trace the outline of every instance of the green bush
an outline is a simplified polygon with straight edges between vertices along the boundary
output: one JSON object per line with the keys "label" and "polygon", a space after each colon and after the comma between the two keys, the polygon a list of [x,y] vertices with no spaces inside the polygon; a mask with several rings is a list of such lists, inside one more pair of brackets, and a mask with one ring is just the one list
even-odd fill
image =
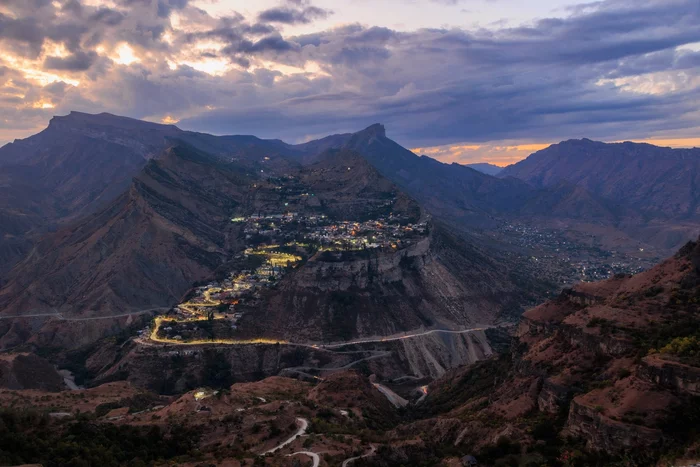
{"label": "green bush", "polygon": [[665,346],[659,350],[661,353],[674,354],[683,357],[700,356],[700,339],[696,336],[690,336],[688,337],[678,337],[674,339]]}

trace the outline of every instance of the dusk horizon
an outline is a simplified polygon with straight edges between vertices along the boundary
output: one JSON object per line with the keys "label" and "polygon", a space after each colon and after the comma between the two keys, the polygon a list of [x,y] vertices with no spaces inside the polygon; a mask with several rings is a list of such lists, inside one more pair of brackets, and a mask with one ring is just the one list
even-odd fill
{"label": "dusk horizon", "polygon": [[97,110],[155,122],[177,123],[184,128],[215,134],[254,134],[264,138],[277,137],[297,143],[330,134],[355,131],[375,121],[383,121],[401,143],[447,162],[489,162],[504,165],[524,158],[530,150],[571,138],[587,138],[604,141],[644,141],[677,147],[698,146],[700,126],[697,69],[700,64],[699,5],[691,0],[629,2],[616,0],[582,4],[575,0],[532,2],[526,9],[513,0],[441,0],[357,2],[351,8],[330,0],[264,0],[254,6],[235,0],[86,1],[7,1],[0,5],[0,76],[4,117],[0,124],[0,144],[31,135],[43,128],[52,114]]}

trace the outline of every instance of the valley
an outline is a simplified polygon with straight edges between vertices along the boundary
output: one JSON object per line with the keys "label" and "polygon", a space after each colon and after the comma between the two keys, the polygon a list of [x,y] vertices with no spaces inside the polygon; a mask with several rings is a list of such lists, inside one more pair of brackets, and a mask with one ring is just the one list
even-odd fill
{"label": "valley", "polygon": [[700,0],[351,0],[0,0],[0,467],[700,467]]}
{"label": "valley", "polygon": [[573,226],[569,223],[553,223],[542,219],[538,220],[504,222],[489,232],[490,236],[519,251],[530,255],[530,260],[538,264],[545,274],[554,277],[564,288],[580,282],[593,282],[606,279],[619,274],[636,274],[652,267],[664,258],[666,250],[641,241],[636,241],[621,232],[598,226]]}

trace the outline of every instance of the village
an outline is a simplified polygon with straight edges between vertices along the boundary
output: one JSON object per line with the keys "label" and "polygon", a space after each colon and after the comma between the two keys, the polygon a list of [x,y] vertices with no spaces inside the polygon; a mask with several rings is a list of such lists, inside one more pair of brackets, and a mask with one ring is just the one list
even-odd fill
{"label": "village", "polygon": [[355,250],[385,248],[398,249],[419,237],[425,236],[428,231],[427,222],[412,224],[407,222],[407,216],[396,216],[392,213],[388,216],[362,222],[352,221],[333,221],[325,215],[305,215],[298,213],[288,213],[284,214],[271,214],[237,218],[232,219],[233,222],[245,223],[246,240],[254,244],[270,244],[295,242],[316,250]]}
{"label": "village", "polygon": [[231,222],[241,225],[247,248],[233,259],[237,266],[224,280],[216,280],[194,287],[183,302],[172,308],[168,314],[156,317],[150,329],[140,331],[141,336],[149,336],[152,342],[176,344],[221,343],[243,343],[249,341],[236,337],[241,320],[246,313],[253,312],[259,304],[264,291],[275,287],[284,276],[316,255],[317,260],[324,260],[326,254],[371,251],[398,251],[425,237],[429,232],[428,222],[415,224],[409,223],[407,217],[392,215],[364,221],[336,221],[323,214],[284,213],[280,214],[264,214],[232,218]]}

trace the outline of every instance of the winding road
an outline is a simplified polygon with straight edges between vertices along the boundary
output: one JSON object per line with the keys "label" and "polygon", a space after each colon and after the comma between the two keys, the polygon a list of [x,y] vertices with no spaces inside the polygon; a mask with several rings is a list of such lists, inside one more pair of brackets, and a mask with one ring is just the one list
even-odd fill
{"label": "winding road", "polygon": [[342,463],[342,467],[346,467],[355,461],[361,459],[373,456],[376,451],[376,446],[371,444],[369,453],[359,456],[353,457],[347,459]]}
{"label": "winding road", "polygon": [[266,338],[262,338],[243,340],[225,340],[203,341],[186,342],[166,339],[156,337],[157,330],[153,330],[149,338],[150,342],[143,340],[138,341],[143,345],[155,345],[159,344],[185,346],[211,345],[216,346],[241,345],[272,344],[311,348],[318,350],[330,350],[359,344],[392,342],[435,334],[465,334],[482,331],[492,328],[492,326],[482,326],[482,327],[459,330],[443,330],[437,329],[433,330],[409,333],[398,336],[392,336],[360,339],[342,342],[326,344],[298,343],[281,340]]}
{"label": "winding road", "polygon": [[[297,432],[292,436],[288,439],[279,445],[269,450],[264,452],[263,455],[270,454],[275,452],[285,447],[290,444],[294,441],[301,436],[303,436],[308,428],[308,421],[303,418],[297,418],[296,421],[299,428]],[[317,463],[313,465],[318,465]]]}
{"label": "winding road", "polygon": [[292,454],[287,455],[287,457],[290,457],[298,455],[305,455],[310,457],[313,459],[313,463],[312,467],[318,467],[320,464],[320,456],[316,453],[308,451],[299,451],[301,452],[296,452]]}
{"label": "winding road", "polygon": [[484,326],[477,328],[472,328],[460,330],[442,330],[438,329],[420,332],[409,333],[398,336],[379,337],[377,338],[361,339],[334,344],[322,345],[323,348],[336,348],[356,344],[374,343],[383,342],[390,342],[430,335],[438,333],[445,334],[463,334],[480,331],[485,331],[493,326]]}

